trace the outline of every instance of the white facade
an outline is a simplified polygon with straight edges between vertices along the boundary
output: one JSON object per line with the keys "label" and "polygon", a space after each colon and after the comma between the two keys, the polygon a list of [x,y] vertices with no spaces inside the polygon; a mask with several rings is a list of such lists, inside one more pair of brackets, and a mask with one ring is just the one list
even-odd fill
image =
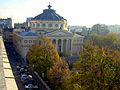
{"label": "white facade", "polygon": [[120,34],[120,25],[108,25],[108,30],[111,32],[113,32],[117,34]]}

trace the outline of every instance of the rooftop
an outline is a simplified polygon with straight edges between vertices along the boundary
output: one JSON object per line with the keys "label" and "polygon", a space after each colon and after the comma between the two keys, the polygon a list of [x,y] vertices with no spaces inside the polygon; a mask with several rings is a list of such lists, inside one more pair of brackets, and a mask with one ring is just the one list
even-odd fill
{"label": "rooftop", "polygon": [[57,14],[55,10],[51,9],[52,6],[49,4],[48,7],[48,9],[43,10],[43,13],[38,15],[39,16],[34,17],[33,20],[49,20],[56,21],[67,20],[65,19],[61,16],[58,14]]}
{"label": "rooftop", "polygon": [[37,34],[32,32],[20,32],[19,35],[24,36],[37,36]]}

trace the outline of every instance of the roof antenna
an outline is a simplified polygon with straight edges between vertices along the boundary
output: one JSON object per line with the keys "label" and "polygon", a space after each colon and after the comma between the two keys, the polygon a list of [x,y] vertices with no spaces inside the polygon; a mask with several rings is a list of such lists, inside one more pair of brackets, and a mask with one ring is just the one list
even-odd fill
{"label": "roof antenna", "polygon": [[48,9],[51,9],[52,6],[51,6],[49,1]]}

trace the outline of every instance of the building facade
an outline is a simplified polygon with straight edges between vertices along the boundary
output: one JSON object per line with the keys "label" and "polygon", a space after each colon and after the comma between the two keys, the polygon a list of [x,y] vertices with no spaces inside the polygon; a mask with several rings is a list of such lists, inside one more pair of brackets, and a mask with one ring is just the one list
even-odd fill
{"label": "building facade", "polygon": [[4,28],[12,28],[12,19],[11,18],[3,19],[0,18],[0,35],[2,35],[3,37]]}
{"label": "building facade", "polygon": [[108,25],[108,27],[109,31],[117,34],[120,34],[120,25]]}
{"label": "building facade", "polygon": [[[75,55],[80,51],[80,47],[83,42],[83,39],[84,37],[77,34],[75,34],[71,32],[70,31],[67,27],[67,20],[63,18],[63,17],[56,13],[57,12],[53,9],[51,9],[51,4],[50,6],[49,4],[48,9],[43,10],[43,13],[36,16],[31,20],[28,23],[28,27],[30,27],[30,31],[29,32],[22,32],[23,34],[21,35],[22,34],[18,32],[14,32],[14,36],[16,36],[17,38],[14,37],[14,38],[16,42],[13,42],[16,44],[16,48],[17,47],[22,44],[24,45],[22,46],[27,45],[28,47],[28,49],[22,49],[18,48],[19,49],[18,51],[22,53],[24,52],[28,53],[26,52],[29,50],[29,45],[33,44],[37,41],[43,36],[45,36],[49,37],[49,38],[53,44],[56,44],[56,49],[58,53],[63,52],[67,53],[69,55]],[[26,41],[24,40],[27,40],[27,43],[25,44]],[[33,43],[30,44],[30,42],[34,42]],[[75,51],[74,48],[77,48]],[[17,40],[18,37],[19,40]],[[25,34],[23,33],[27,33]],[[19,44],[18,46],[17,43],[18,44]],[[25,53],[24,55],[26,55]],[[20,40],[22,41],[19,41]],[[33,41],[30,41],[31,40]]]}
{"label": "building facade", "polygon": [[107,25],[103,24],[96,24],[94,25],[93,26],[91,32],[91,33],[95,33],[99,35],[103,36],[109,33],[109,31]]}

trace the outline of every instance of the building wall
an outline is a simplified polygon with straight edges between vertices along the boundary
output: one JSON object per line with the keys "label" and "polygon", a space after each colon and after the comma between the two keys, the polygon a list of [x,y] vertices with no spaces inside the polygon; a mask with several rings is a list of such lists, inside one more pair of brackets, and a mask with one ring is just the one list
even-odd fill
{"label": "building wall", "polygon": [[74,36],[73,38],[72,47],[72,51],[73,55],[78,55],[76,54],[80,53],[81,49],[83,44],[84,36]]}
{"label": "building wall", "polygon": [[49,32],[53,30],[59,30],[61,28],[64,30],[68,30],[67,27],[67,21],[63,20],[64,21],[48,21],[44,20],[46,21],[40,20],[31,20],[28,25],[28,27],[31,27],[31,31],[34,32],[36,32],[38,30],[46,30],[44,31]]}
{"label": "building wall", "polygon": [[13,35],[13,43],[16,50],[23,58],[25,58],[30,46],[31,46],[36,42],[38,41],[38,37],[36,36],[21,36],[17,34],[19,33],[14,32]]}
{"label": "building wall", "polygon": [[2,27],[7,28],[5,27],[12,28],[12,19],[10,18],[6,18],[8,19],[0,19],[0,25],[2,25]]}

